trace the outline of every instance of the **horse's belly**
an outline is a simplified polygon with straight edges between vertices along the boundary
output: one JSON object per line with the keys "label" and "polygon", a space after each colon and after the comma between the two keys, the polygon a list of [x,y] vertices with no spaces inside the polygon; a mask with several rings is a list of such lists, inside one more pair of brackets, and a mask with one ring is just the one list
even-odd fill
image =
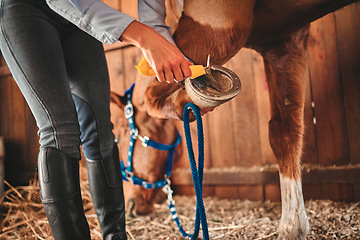
{"label": "horse's belly", "polygon": [[192,18],[199,23],[204,25],[208,25],[215,29],[229,28],[235,25],[237,25],[242,28],[249,28],[251,27],[254,15],[254,8],[255,0],[185,0],[184,7],[184,13]]}

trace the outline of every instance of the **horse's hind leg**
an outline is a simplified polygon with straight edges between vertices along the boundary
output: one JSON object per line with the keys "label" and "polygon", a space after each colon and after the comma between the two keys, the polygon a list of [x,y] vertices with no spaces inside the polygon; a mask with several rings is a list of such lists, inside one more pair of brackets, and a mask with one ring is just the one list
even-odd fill
{"label": "horse's hind leg", "polygon": [[271,109],[271,119],[269,123],[269,137],[271,146],[279,164],[281,192],[282,206],[282,215],[279,227],[279,239],[304,239],[309,231],[309,222],[305,210],[301,184],[301,172],[300,165],[302,150],[302,144],[304,127],[303,122],[303,116],[305,97],[305,87],[309,77],[308,66],[308,61],[306,49],[306,43],[308,32],[307,28],[300,31],[289,38],[267,48],[258,51],[263,55],[269,90]]}

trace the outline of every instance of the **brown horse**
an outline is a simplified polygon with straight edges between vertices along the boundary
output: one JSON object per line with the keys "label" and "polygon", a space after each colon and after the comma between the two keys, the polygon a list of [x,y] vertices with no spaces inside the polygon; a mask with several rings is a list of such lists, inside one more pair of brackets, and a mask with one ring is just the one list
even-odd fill
{"label": "brown horse", "polygon": [[[273,0],[185,0],[183,4],[172,2],[171,6],[183,6],[174,36],[175,41],[184,54],[196,64],[206,65],[207,57],[210,53],[211,64],[221,65],[225,63],[243,47],[251,48],[259,52],[263,57],[269,90],[271,119],[269,123],[269,138],[272,149],[278,161],[280,178],[282,205],[282,213],[279,229],[279,239],[304,239],[309,231],[309,223],[306,215],[302,193],[300,164],[304,126],[303,120],[305,97],[305,85],[309,77],[309,64],[307,54],[307,42],[309,23],[358,0],[309,0],[295,1]],[[164,84],[152,79],[145,79],[135,88],[134,97],[134,104],[137,109],[157,119],[182,119],[182,111],[186,103],[192,102],[181,84]],[[139,165],[138,173],[146,177],[148,170]],[[174,141],[174,136],[169,134],[167,141]],[[139,120],[138,125],[144,124],[144,120]]]}

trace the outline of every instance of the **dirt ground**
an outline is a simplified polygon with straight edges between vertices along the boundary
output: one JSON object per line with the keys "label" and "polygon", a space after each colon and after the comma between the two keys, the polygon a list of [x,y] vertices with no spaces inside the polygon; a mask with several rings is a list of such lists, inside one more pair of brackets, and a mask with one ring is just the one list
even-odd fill
{"label": "dirt ground", "polygon": [[[276,239],[278,234],[277,229],[281,212],[281,203],[275,202],[256,202],[243,200],[208,198],[204,199],[208,222],[210,239]],[[38,183],[34,180],[29,185],[15,188],[9,186],[5,194],[0,200],[0,240],[5,239],[52,239],[49,227],[38,194]],[[360,224],[359,220],[360,210],[360,202],[352,203],[343,203],[324,200],[306,201],[306,210],[310,221],[311,231],[307,239],[360,239]],[[156,211],[147,216],[127,217],[127,224],[128,239],[165,240],[185,239],[181,235],[171,217],[166,203],[155,206]],[[176,207],[184,229],[189,233],[193,233],[196,201],[195,197],[189,196],[175,196]],[[85,213],[90,226],[92,239],[101,239],[101,234],[92,205],[88,188],[87,181],[82,181],[81,185],[84,202]]]}

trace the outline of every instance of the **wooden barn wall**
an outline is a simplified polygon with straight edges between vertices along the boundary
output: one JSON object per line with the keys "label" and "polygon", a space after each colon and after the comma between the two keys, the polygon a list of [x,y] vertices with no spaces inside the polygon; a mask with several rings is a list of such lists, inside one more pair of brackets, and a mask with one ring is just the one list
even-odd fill
{"label": "wooden barn wall", "polygon": [[12,77],[8,68],[5,63],[4,59],[1,56],[0,65],[0,136],[3,136],[5,148],[5,156],[4,160],[5,172],[5,177],[7,181],[14,185],[27,184],[30,178],[34,176],[37,160],[38,148],[39,148],[37,131],[37,127],[34,119],[26,102]]}
{"label": "wooden barn wall", "polygon": [[[305,122],[306,126],[303,161],[304,165],[303,176],[304,195],[306,199],[328,199],[349,201],[360,200],[360,123],[360,72],[360,32],[360,3],[351,5],[312,23],[309,40],[310,76],[306,94]],[[268,142],[269,101],[262,57],[253,50],[243,49],[225,65],[239,75],[242,82],[242,91],[237,97],[203,117],[205,134],[205,165],[204,194],[255,200],[280,200],[280,192],[276,160],[273,155]],[[6,149],[6,178],[14,183],[24,183],[34,172],[38,150],[37,127],[25,102],[2,60],[0,67],[0,136],[4,136]],[[141,51],[135,47],[117,43],[113,45],[104,45],[109,68],[112,91],[122,94],[140,76],[134,67],[142,58]],[[178,160],[173,176],[173,181],[176,192],[180,194],[194,194],[187,155]],[[137,13],[135,0],[104,0],[107,4],[136,18]],[[182,123],[178,122],[178,130],[183,136]],[[193,123],[191,127],[194,136],[196,132],[196,127]],[[186,147],[183,141],[182,147],[186,154]]]}

